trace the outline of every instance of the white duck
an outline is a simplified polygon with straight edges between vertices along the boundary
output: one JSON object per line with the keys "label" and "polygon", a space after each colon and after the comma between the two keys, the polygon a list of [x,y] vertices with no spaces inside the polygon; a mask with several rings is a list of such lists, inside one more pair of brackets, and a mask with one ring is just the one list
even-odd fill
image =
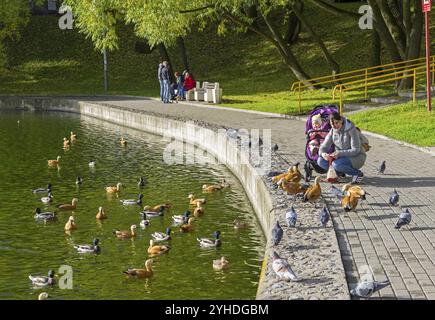
{"label": "white duck", "polygon": [[98,238],[97,238],[93,240],[93,245],[74,245],[74,248],[80,253],[100,253],[101,251],[100,247],[98,246],[99,240]]}
{"label": "white duck", "polygon": [[170,227],[166,228],[166,233],[160,232],[155,232],[151,234],[152,238],[157,242],[171,240],[171,235],[170,237],[171,229],[169,228]]}
{"label": "white duck", "polygon": [[48,272],[48,276],[35,276],[29,275],[29,279],[30,279],[33,285],[40,286],[45,286],[52,285],[55,283],[54,276],[55,274],[53,270],[51,270]]}
{"label": "white duck", "polygon": [[139,200],[130,199],[124,200],[120,200],[121,203],[126,206],[133,205],[141,205],[142,203],[143,195],[144,194],[140,193],[138,199]]}
{"label": "white duck", "polygon": [[215,231],[214,234],[215,240],[213,240],[206,238],[197,238],[197,240],[199,243],[201,247],[206,248],[217,247],[221,246],[221,242],[219,238],[220,236],[220,231]]}
{"label": "white duck", "polygon": [[173,215],[172,217],[174,224],[181,224],[186,223],[187,218],[190,216],[190,211],[185,211],[183,215]]}
{"label": "white duck", "polygon": [[47,197],[43,197],[41,198],[41,202],[45,204],[48,204],[52,202],[52,198],[53,198],[51,191],[49,192],[48,193]]}

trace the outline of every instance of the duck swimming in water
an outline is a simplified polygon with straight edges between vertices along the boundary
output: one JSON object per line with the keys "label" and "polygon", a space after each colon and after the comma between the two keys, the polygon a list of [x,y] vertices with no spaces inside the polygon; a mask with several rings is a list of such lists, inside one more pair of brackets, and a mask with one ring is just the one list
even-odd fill
{"label": "duck swimming in water", "polygon": [[121,203],[126,206],[131,205],[141,205],[142,203],[143,195],[141,192],[138,197],[138,200],[130,199],[124,200],[120,200]]}
{"label": "duck swimming in water", "polygon": [[146,181],[145,177],[141,176],[143,177],[140,177],[140,179],[138,183],[138,187],[144,187],[146,185]]}
{"label": "duck swimming in water", "polygon": [[140,212],[140,213],[142,217],[142,219],[140,223],[140,227],[144,229],[145,228],[149,226],[150,225],[150,221],[147,219],[146,218],[147,216],[145,212]]}
{"label": "duck swimming in water", "polygon": [[106,187],[106,192],[109,193],[116,193],[121,191],[122,184],[119,181],[116,186],[110,186]]}
{"label": "duck swimming in water", "polygon": [[153,276],[153,272],[152,267],[153,260],[152,259],[148,259],[145,263],[145,269],[138,269],[134,268],[123,271],[123,275],[124,274],[129,277],[144,278],[149,278]]}
{"label": "duck swimming in water", "polygon": [[171,240],[171,235],[170,237],[171,229],[169,228],[170,227],[166,228],[166,232],[165,233],[161,232],[155,232],[151,234],[151,235],[155,242]]}
{"label": "duck swimming in water", "polygon": [[48,193],[47,197],[43,197],[41,198],[41,202],[47,204],[52,202],[52,198],[53,198],[51,191],[49,192]]}
{"label": "duck swimming in water", "polygon": [[57,156],[57,159],[55,160],[48,160],[48,165],[51,166],[55,166],[59,165],[61,157],[62,156]]}
{"label": "duck swimming in water", "polygon": [[75,223],[74,217],[72,216],[70,216],[69,219],[65,225],[64,230],[67,231],[71,231],[77,229],[77,227]]}
{"label": "duck swimming in water", "polygon": [[100,206],[99,209],[98,213],[96,215],[96,219],[101,220],[106,219],[107,217],[107,216],[103,208],[103,207]]}
{"label": "duck swimming in water", "polygon": [[215,231],[213,235],[214,235],[215,239],[214,240],[206,238],[197,238],[197,240],[199,243],[201,247],[206,248],[217,247],[221,246],[221,242],[219,238],[220,236],[220,231]]}
{"label": "duck swimming in water", "polygon": [[33,193],[44,193],[51,192],[52,185],[50,183],[49,185],[48,183],[47,188],[38,188],[33,190]]}
{"label": "duck swimming in water", "polygon": [[172,217],[174,224],[182,224],[187,223],[187,219],[190,215],[191,213],[190,211],[186,211],[182,214],[184,215],[173,215]]}
{"label": "duck swimming in water", "polygon": [[54,276],[55,274],[53,270],[51,270],[48,272],[48,276],[35,276],[29,275],[29,279],[30,279],[33,285],[40,286],[46,286],[53,285],[55,282]]}
{"label": "duck swimming in water", "polygon": [[213,260],[213,269],[217,271],[223,270],[228,268],[229,266],[229,262],[226,258],[222,256],[221,259]]}
{"label": "duck swimming in water", "polygon": [[67,211],[68,210],[75,210],[77,205],[78,200],[77,198],[73,198],[71,204],[62,204],[57,206],[58,209],[61,210]]}
{"label": "duck swimming in water", "polygon": [[91,245],[74,245],[74,248],[80,253],[100,253],[101,251],[100,247],[98,246],[99,240],[98,238],[97,238],[93,240],[93,244]]}
{"label": "duck swimming in water", "polygon": [[40,208],[36,208],[34,212],[34,218],[37,220],[43,220],[47,221],[48,220],[52,220],[56,219],[56,216],[54,212],[41,212],[41,210]]}
{"label": "duck swimming in water", "polygon": [[145,213],[148,218],[163,216],[164,214],[164,207],[162,206],[158,212],[150,211],[149,210],[149,206],[145,206],[143,211],[140,213]]}

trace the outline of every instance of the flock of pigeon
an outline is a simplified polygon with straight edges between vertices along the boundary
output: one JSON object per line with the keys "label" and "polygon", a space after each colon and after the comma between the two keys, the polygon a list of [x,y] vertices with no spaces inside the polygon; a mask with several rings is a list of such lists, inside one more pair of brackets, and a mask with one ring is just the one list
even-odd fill
{"label": "flock of pigeon", "polygon": [[[293,205],[298,196],[302,196],[302,201],[314,203],[322,196],[322,191],[319,183],[320,177],[316,177],[312,186],[301,182],[302,175],[298,168],[299,162],[288,168],[287,172],[270,172],[268,175],[272,182],[288,194],[294,196],[294,200],[291,206],[285,213],[285,220],[289,228],[296,228],[298,215]],[[330,188],[330,193],[336,197],[345,212],[356,211],[360,199],[365,201],[368,194],[360,185],[353,185],[349,183],[344,185],[341,190],[333,185]],[[272,268],[280,279],[295,281],[301,281],[293,271],[287,260],[280,257],[276,251],[272,251]],[[365,298],[369,298],[373,293],[382,289],[391,284],[388,280],[381,282],[376,281],[372,278],[371,280],[363,280],[350,292],[353,296]],[[279,245],[284,233],[284,232],[278,220],[272,230],[271,237],[272,245],[275,247]],[[405,225],[409,225],[412,219],[411,212],[406,208],[399,216],[398,221],[393,228],[399,229]],[[324,205],[319,214],[320,225],[325,228],[330,218],[330,213],[327,207]],[[395,188],[389,198],[389,205],[398,207],[400,195]],[[377,170],[378,174],[384,174],[387,162],[383,161]]]}

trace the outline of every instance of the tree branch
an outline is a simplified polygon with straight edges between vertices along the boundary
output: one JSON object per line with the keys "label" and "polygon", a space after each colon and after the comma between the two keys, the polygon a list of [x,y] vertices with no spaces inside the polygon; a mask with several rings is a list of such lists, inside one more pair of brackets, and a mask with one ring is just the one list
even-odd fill
{"label": "tree branch", "polygon": [[335,15],[342,15],[354,18],[360,18],[360,16],[358,13],[354,13],[343,9],[338,8],[322,0],[310,0],[312,3],[321,8]]}
{"label": "tree branch", "polygon": [[214,5],[206,5],[206,6],[198,8],[186,10],[181,10],[178,12],[182,14],[196,12],[204,10],[211,8],[213,8],[216,6]]}

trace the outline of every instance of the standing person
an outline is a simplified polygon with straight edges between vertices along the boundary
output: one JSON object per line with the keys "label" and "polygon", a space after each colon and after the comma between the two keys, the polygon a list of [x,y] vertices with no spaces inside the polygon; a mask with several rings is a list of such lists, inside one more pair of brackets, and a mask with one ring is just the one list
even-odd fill
{"label": "standing person", "polygon": [[158,67],[158,77],[160,88],[160,96],[162,102],[163,100],[163,82],[161,74],[161,72],[163,68],[163,62],[161,58]]}
{"label": "standing person", "polygon": [[169,69],[169,65],[167,61],[163,61],[163,67],[161,71],[161,75],[163,84],[163,103],[170,103],[170,82]]}
{"label": "standing person", "polygon": [[[367,156],[361,142],[360,133],[352,122],[335,111],[330,117],[331,129],[320,147],[319,152],[320,156],[317,161],[320,167],[328,171],[329,161],[332,161],[332,165],[338,174],[346,174],[352,176],[352,184],[360,184],[364,175],[360,169],[364,165]],[[335,151],[331,154],[326,153],[333,143],[335,146]]]}

